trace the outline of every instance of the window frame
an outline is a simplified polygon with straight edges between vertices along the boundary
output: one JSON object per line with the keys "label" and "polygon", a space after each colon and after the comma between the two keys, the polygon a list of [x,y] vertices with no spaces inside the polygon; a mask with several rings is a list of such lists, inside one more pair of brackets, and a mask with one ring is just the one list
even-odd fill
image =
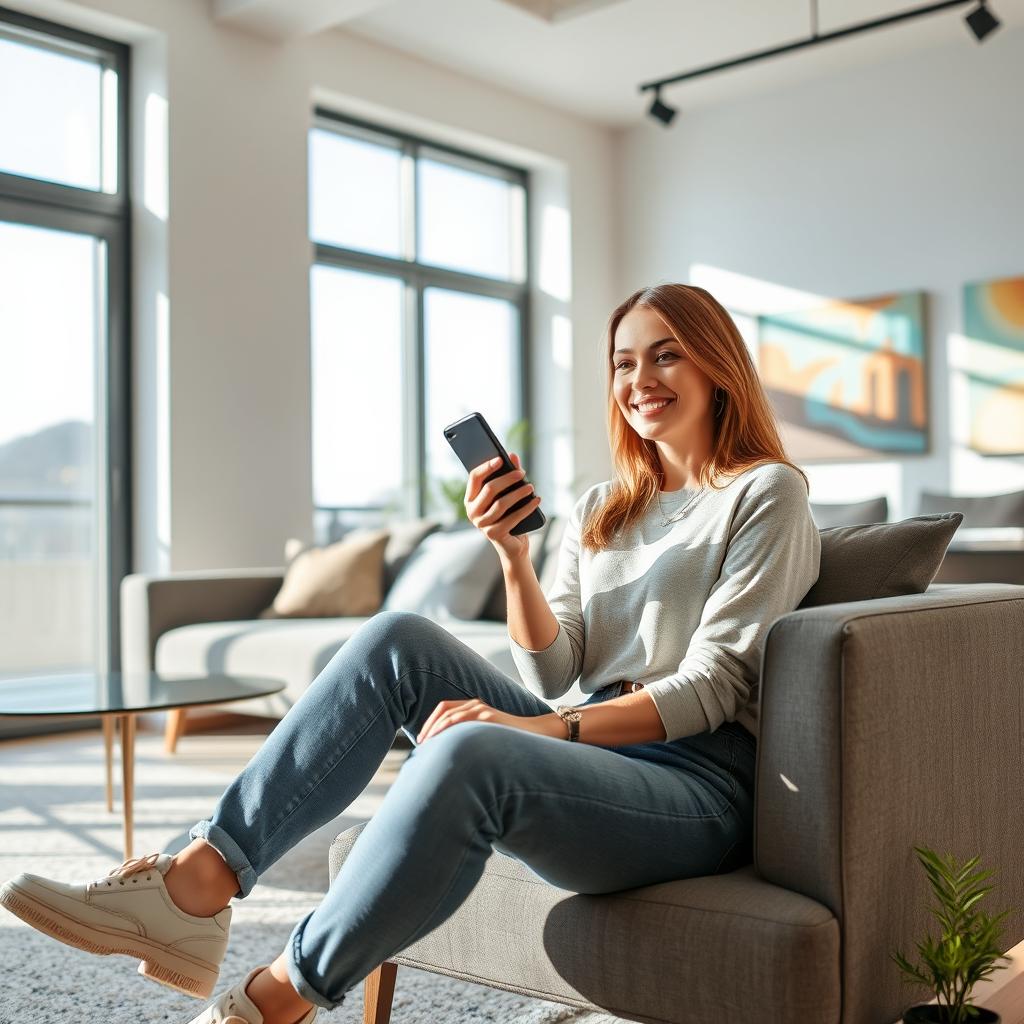
{"label": "window frame", "polygon": [[[117,73],[117,190],[111,193],[0,171],[0,221],[91,236],[105,242],[107,254],[105,292],[106,334],[97,341],[97,370],[102,376],[106,408],[96,410],[105,431],[96,454],[103,461],[97,473],[102,489],[95,495],[95,508],[106,520],[95,559],[107,605],[107,625],[101,636],[96,669],[120,669],[120,582],[132,569],[132,437],[131,278],[130,97],[131,54],[129,45],[0,6],[0,29],[5,37],[59,53],[87,53]],[[99,724],[100,718],[80,719],[0,720],[0,738],[85,728]]]}
{"label": "window frame", "polygon": [[[531,420],[530,343],[531,286],[534,276],[530,240],[531,186],[529,170],[428,138],[377,124],[317,105],[308,131],[325,130],[387,146],[411,161],[412,174],[403,177],[400,216],[403,227],[403,255],[392,257],[311,240],[314,249],[313,266],[353,270],[402,280],[406,297],[402,343],[402,361],[414,374],[413,414],[408,418],[403,445],[403,479],[416,481],[411,509],[409,505],[410,488],[403,487],[404,514],[422,517],[427,514],[426,459],[425,344],[424,296],[427,288],[436,287],[455,292],[504,300],[516,307],[518,318],[519,419]],[[417,235],[419,228],[418,184],[421,153],[428,160],[433,153],[457,166],[519,185],[523,190],[523,281],[504,280],[422,263],[417,259]],[[384,506],[314,506],[314,513],[332,513],[331,535],[341,513],[383,512]],[[532,461],[532,445],[527,438],[521,456],[526,465]],[[406,396],[413,389],[404,381]]]}

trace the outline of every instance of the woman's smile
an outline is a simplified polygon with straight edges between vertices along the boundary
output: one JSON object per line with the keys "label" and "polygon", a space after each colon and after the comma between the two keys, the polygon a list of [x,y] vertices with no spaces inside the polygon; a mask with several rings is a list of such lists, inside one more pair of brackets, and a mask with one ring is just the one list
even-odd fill
{"label": "woman's smile", "polygon": [[675,399],[670,399],[666,400],[662,399],[658,405],[651,405],[645,404],[639,407],[634,407],[635,410],[643,419],[654,418],[658,416],[670,407],[674,403]]}

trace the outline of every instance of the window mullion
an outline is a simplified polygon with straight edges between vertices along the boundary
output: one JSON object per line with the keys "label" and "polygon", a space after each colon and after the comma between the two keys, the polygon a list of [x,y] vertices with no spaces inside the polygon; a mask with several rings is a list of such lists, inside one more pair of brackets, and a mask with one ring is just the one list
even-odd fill
{"label": "window mullion", "polygon": [[417,164],[414,146],[409,141],[403,143],[400,169],[401,179],[401,213],[402,255],[405,260],[412,262],[416,260],[418,248],[417,218],[416,214],[417,190],[416,186]]}
{"label": "window mullion", "polygon": [[427,467],[426,444],[425,335],[424,298],[425,284],[421,274],[416,273],[415,281],[415,399],[413,420],[415,424],[415,457],[417,485],[416,490],[416,516],[421,517],[425,514],[427,505]]}

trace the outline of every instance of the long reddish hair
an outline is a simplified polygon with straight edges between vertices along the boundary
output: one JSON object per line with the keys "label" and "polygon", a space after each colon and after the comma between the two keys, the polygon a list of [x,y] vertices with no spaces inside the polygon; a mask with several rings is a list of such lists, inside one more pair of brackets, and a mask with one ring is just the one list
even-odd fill
{"label": "long reddish hair", "polygon": [[581,543],[593,552],[608,547],[616,533],[639,519],[656,499],[664,478],[655,443],[641,436],[623,415],[613,395],[613,350],[616,332],[622,318],[638,304],[655,311],[692,361],[726,395],[720,412],[715,412],[712,450],[698,471],[699,486],[720,489],[719,480],[735,476],[762,463],[783,462],[799,471],[809,492],[808,476],[787,458],[772,408],[743,338],[725,308],[705,288],[668,282],[635,291],[610,314],[605,335],[608,433],[614,469],[613,485],[602,505],[593,511],[581,529]]}

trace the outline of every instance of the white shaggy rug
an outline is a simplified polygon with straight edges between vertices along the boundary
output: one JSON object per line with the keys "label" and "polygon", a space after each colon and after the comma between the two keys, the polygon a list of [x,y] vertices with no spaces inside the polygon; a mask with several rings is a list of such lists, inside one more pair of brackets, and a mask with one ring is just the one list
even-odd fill
{"label": "white shaggy rug", "polygon": [[[0,742],[0,880],[26,870],[70,882],[98,878],[123,862],[118,758],[115,752],[114,812],[106,811],[102,735],[97,731],[59,735],[40,741]],[[35,931],[6,911],[0,911],[0,1024],[97,1024],[101,1022],[162,1022],[186,1024],[207,1004],[142,978],[136,971],[137,961],[121,956],[100,957],[71,948]],[[154,851],[175,852],[187,845],[190,824],[208,815],[222,791],[257,749],[266,729],[259,724],[227,732],[185,735],[175,755],[165,756],[160,733],[140,730],[136,740],[135,797],[135,856]],[[328,850],[340,831],[371,817],[406,752],[394,750],[365,791],[343,815],[303,841],[267,872],[247,899],[235,902],[230,944],[222,966],[217,991],[227,988],[254,966],[272,961],[283,947],[296,921],[319,903],[328,886]],[[621,1018],[583,1011],[401,966],[398,971],[391,1019],[394,1024],[623,1024]],[[333,1012],[321,1011],[319,1018],[334,1024],[362,1024],[363,995],[361,982]]]}

